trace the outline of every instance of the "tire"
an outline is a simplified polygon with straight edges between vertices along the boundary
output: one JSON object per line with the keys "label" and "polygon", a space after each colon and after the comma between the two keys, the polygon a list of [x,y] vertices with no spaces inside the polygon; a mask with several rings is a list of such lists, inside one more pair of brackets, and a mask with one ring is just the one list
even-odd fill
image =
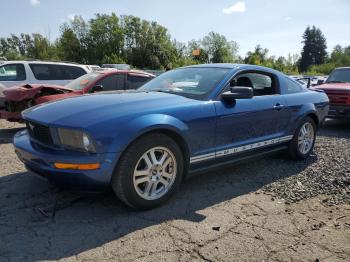
{"label": "tire", "polygon": [[176,191],[179,187],[183,178],[184,166],[183,154],[178,144],[170,137],[160,133],[150,133],[138,139],[128,147],[122,156],[112,178],[111,184],[114,192],[120,200],[130,207],[140,209],[152,209],[166,202]]}
{"label": "tire", "polygon": [[[317,127],[314,120],[310,117],[306,117],[301,123],[298,128],[297,128],[292,140],[289,145],[289,156],[293,159],[298,160],[302,160],[307,158],[311,153],[314,147],[315,142],[316,138],[316,133]],[[306,131],[301,130],[305,127],[311,128],[311,129],[307,136],[309,137],[307,144],[308,145],[304,144],[304,148],[299,141],[302,141],[302,134]]]}

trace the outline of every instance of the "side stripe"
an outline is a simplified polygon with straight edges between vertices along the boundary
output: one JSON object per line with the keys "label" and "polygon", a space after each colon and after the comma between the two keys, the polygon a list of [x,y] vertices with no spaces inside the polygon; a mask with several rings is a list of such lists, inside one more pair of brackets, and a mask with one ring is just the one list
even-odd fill
{"label": "side stripe", "polygon": [[259,148],[270,145],[278,144],[278,143],[290,141],[293,137],[293,135],[289,135],[291,136],[286,136],[269,140],[264,141],[246,145],[227,149],[219,151],[215,153],[211,153],[197,156],[193,157],[190,158],[190,163],[195,163],[206,160],[212,159],[216,157],[219,157],[231,155],[239,153],[250,150]]}

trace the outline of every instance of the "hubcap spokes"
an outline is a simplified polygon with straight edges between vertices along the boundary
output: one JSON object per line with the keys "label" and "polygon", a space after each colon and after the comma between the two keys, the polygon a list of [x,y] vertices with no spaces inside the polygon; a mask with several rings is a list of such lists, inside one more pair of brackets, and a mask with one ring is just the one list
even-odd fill
{"label": "hubcap spokes", "polygon": [[158,199],[166,194],[170,189],[172,185],[175,180],[176,174],[176,161],[175,157],[172,152],[168,149],[164,147],[156,147],[151,149],[142,155],[138,162],[134,171],[133,179],[135,188],[138,195],[147,200],[153,200]]}
{"label": "hubcap spokes", "polygon": [[314,129],[311,123],[305,123],[301,128],[298,137],[298,145],[299,149],[302,154],[306,154],[311,150],[314,140]]}

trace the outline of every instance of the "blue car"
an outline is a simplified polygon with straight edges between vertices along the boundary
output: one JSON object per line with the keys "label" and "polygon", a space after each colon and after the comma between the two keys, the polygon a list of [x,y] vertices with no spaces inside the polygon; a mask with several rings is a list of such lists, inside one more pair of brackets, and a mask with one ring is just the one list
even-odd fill
{"label": "blue car", "polygon": [[211,64],[185,67],[164,73],[146,84],[137,90],[129,91],[92,94],[57,101],[28,109],[23,114],[28,129],[16,134],[14,138],[15,151],[30,173],[44,177],[55,184],[70,190],[80,190],[97,191],[112,187],[117,196],[127,205],[135,208],[146,209],[155,207],[167,201],[179,187],[180,183],[188,174],[199,173],[227,165],[249,157],[284,150],[294,159],[306,159],[313,149],[317,129],[325,119],[329,108],[329,100],[324,92],[309,90],[280,72],[268,68],[249,65],[227,64]]}

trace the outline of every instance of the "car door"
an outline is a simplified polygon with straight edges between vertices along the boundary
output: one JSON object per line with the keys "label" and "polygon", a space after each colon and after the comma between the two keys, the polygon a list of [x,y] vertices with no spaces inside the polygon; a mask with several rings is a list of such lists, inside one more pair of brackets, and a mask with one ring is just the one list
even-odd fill
{"label": "car door", "polygon": [[[219,100],[215,104],[217,115],[216,140],[216,154],[218,157],[249,150],[277,143],[278,138],[283,139],[288,123],[290,116],[289,111],[284,108],[285,101],[284,97],[280,95],[279,82],[278,76],[264,71],[256,71],[252,72],[244,72],[240,73],[233,78],[231,82],[238,86],[248,86],[253,88],[254,92],[253,98],[249,99],[236,99],[235,103],[229,103]],[[245,81],[240,81],[243,77]]]}

